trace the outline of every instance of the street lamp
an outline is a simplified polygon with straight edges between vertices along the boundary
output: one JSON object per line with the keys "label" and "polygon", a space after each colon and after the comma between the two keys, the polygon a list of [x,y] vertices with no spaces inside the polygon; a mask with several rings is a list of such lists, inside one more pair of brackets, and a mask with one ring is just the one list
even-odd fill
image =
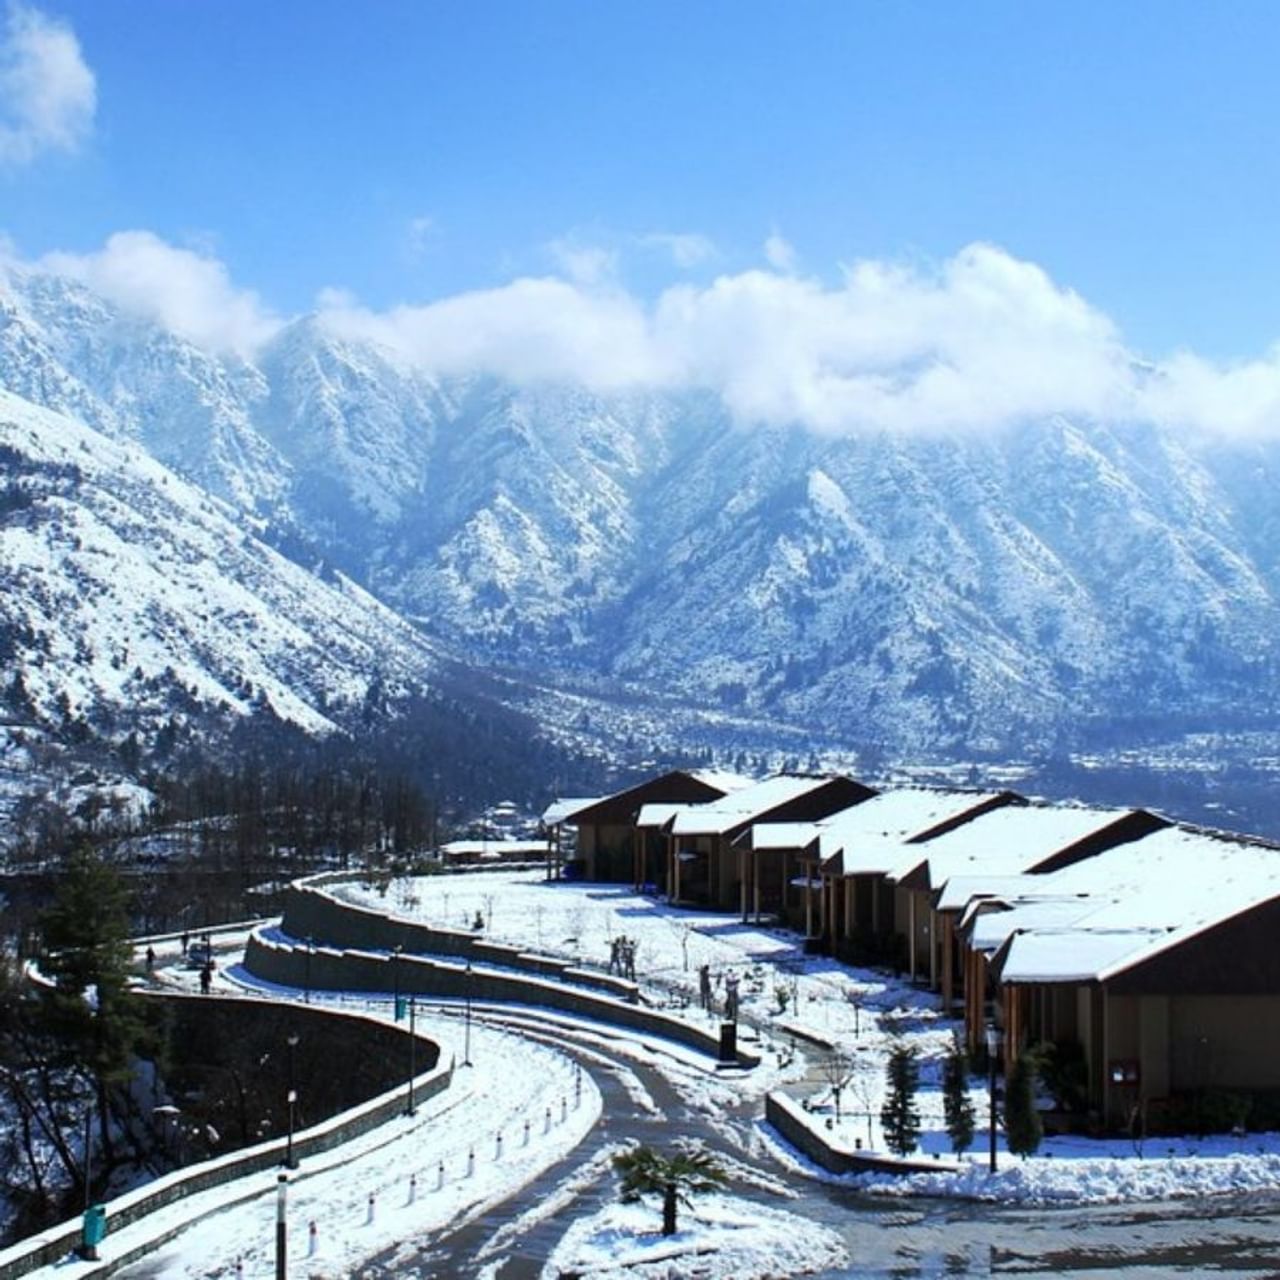
{"label": "street lamp", "polygon": [[990,1130],[989,1167],[991,1173],[997,1172],[997,1109],[996,1064],[1003,1047],[1003,1031],[992,1021],[986,1028],[986,1044],[989,1072]]}
{"label": "street lamp", "polygon": [[471,1019],[472,981],[472,965],[468,959],[465,971],[465,988],[464,992],[465,1006],[464,1058],[462,1066],[471,1066],[470,1053]]}
{"label": "street lamp", "polygon": [[288,1110],[288,1131],[285,1164],[288,1169],[297,1168],[293,1153],[293,1142],[297,1096],[295,1077],[295,1050],[299,1040],[298,1034],[294,1032],[287,1036],[288,1056],[288,1078],[289,1084],[287,1096]]}

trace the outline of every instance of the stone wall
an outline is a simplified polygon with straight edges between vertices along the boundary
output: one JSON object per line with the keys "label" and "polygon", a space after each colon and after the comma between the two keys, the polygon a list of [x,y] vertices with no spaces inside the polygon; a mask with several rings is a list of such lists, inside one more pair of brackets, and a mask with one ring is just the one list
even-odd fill
{"label": "stone wall", "polygon": [[[251,1174],[278,1168],[282,1161],[282,1140],[278,1135],[267,1142],[171,1173],[106,1204],[108,1232],[121,1228],[174,1201]],[[345,1143],[402,1113],[406,1103],[406,1088],[398,1086],[294,1135],[294,1155],[300,1162]],[[407,1035],[365,1015],[334,1011],[319,1007],[290,1007],[288,1016],[296,1015],[301,1034],[341,1038],[346,1043],[361,1043],[369,1057],[381,1056],[389,1036],[401,1038]],[[147,998],[175,1006],[175,1016],[181,1019],[213,1018],[233,1035],[240,1019],[247,1034],[260,1028],[263,1018],[283,1015],[282,1007],[268,1002],[222,996],[151,995]],[[75,1219],[0,1252],[0,1280],[12,1280],[65,1258],[81,1241],[81,1223]],[[419,1035],[420,1060],[433,1064],[414,1081],[415,1101],[421,1102],[439,1093],[451,1084],[452,1067],[440,1064],[438,1045]],[[151,1239],[124,1257],[115,1257],[110,1266],[76,1271],[80,1277],[104,1275],[152,1251],[162,1241]],[[246,1194],[246,1200],[262,1193],[260,1185]]]}

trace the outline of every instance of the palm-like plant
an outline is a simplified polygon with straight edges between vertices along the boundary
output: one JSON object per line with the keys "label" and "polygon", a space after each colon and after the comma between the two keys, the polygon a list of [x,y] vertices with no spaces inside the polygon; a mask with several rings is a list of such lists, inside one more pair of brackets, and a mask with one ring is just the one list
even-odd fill
{"label": "palm-like plant", "polygon": [[691,1194],[713,1190],[723,1185],[727,1179],[726,1173],[712,1154],[699,1147],[688,1147],[670,1156],[664,1156],[649,1146],[641,1145],[614,1157],[614,1167],[622,1175],[622,1198],[624,1202],[635,1202],[647,1194],[661,1191],[663,1198],[663,1235],[674,1235],[677,1229],[677,1204],[682,1201],[687,1205]]}

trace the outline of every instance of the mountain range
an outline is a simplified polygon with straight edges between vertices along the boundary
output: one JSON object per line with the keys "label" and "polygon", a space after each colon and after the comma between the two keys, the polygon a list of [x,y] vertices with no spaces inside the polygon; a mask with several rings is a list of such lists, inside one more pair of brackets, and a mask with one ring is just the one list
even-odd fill
{"label": "mountain range", "polygon": [[370,690],[428,687],[444,662],[496,675],[511,702],[537,708],[551,729],[588,726],[616,747],[628,736],[732,729],[743,740],[872,749],[901,757],[998,756],[1094,742],[1117,744],[1194,728],[1268,725],[1274,719],[1280,610],[1280,457],[1272,444],[1201,439],[1146,423],[1035,421],[999,433],[916,436],[879,432],[838,435],[736,424],[712,393],[600,393],[565,385],[516,386],[484,375],[443,378],[309,315],[286,325],[251,359],[204,350],[59,275],[11,264],[0,269],[0,430],[3,658],[40,714],[118,714],[132,724],[160,676],[229,715],[263,705],[310,732],[330,731]]}

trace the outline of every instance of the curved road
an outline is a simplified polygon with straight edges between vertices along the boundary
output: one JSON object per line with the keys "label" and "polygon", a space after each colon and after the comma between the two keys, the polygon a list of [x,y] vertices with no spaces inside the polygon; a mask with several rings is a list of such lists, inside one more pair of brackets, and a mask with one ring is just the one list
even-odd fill
{"label": "curved road", "polygon": [[890,1201],[791,1174],[784,1177],[760,1130],[757,1104],[717,1110],[683,1096],[665,1074],[592,1033],[544,1025],[525,1015],[487,1013],[485,1019],[561,1047],[591,1072],[604,1097],[604,1115],[594,1131],[573,1153],[494,1211],[458,1229],[407,1242],[370,1260],[356,1273],[360,1278],[526,1280],[540,1276],[547,1258],[571,1218],[593,1211],[616,1193],[608,1159],[618,1145],[638,1141],[663,1146],[679,1135],[702,1141],[731,1166],[736,1194],[767,1201],[834,1229],[845,1239],[852,1266],[826,1276],[901,1277],[1029,1275],[1154,1277],[1224,1271],[1234,1274],[1280,1276],[1280,1228],[1274,1196],[1151,1205],[1051,1210],[1002,1209],[953,1201]]}

